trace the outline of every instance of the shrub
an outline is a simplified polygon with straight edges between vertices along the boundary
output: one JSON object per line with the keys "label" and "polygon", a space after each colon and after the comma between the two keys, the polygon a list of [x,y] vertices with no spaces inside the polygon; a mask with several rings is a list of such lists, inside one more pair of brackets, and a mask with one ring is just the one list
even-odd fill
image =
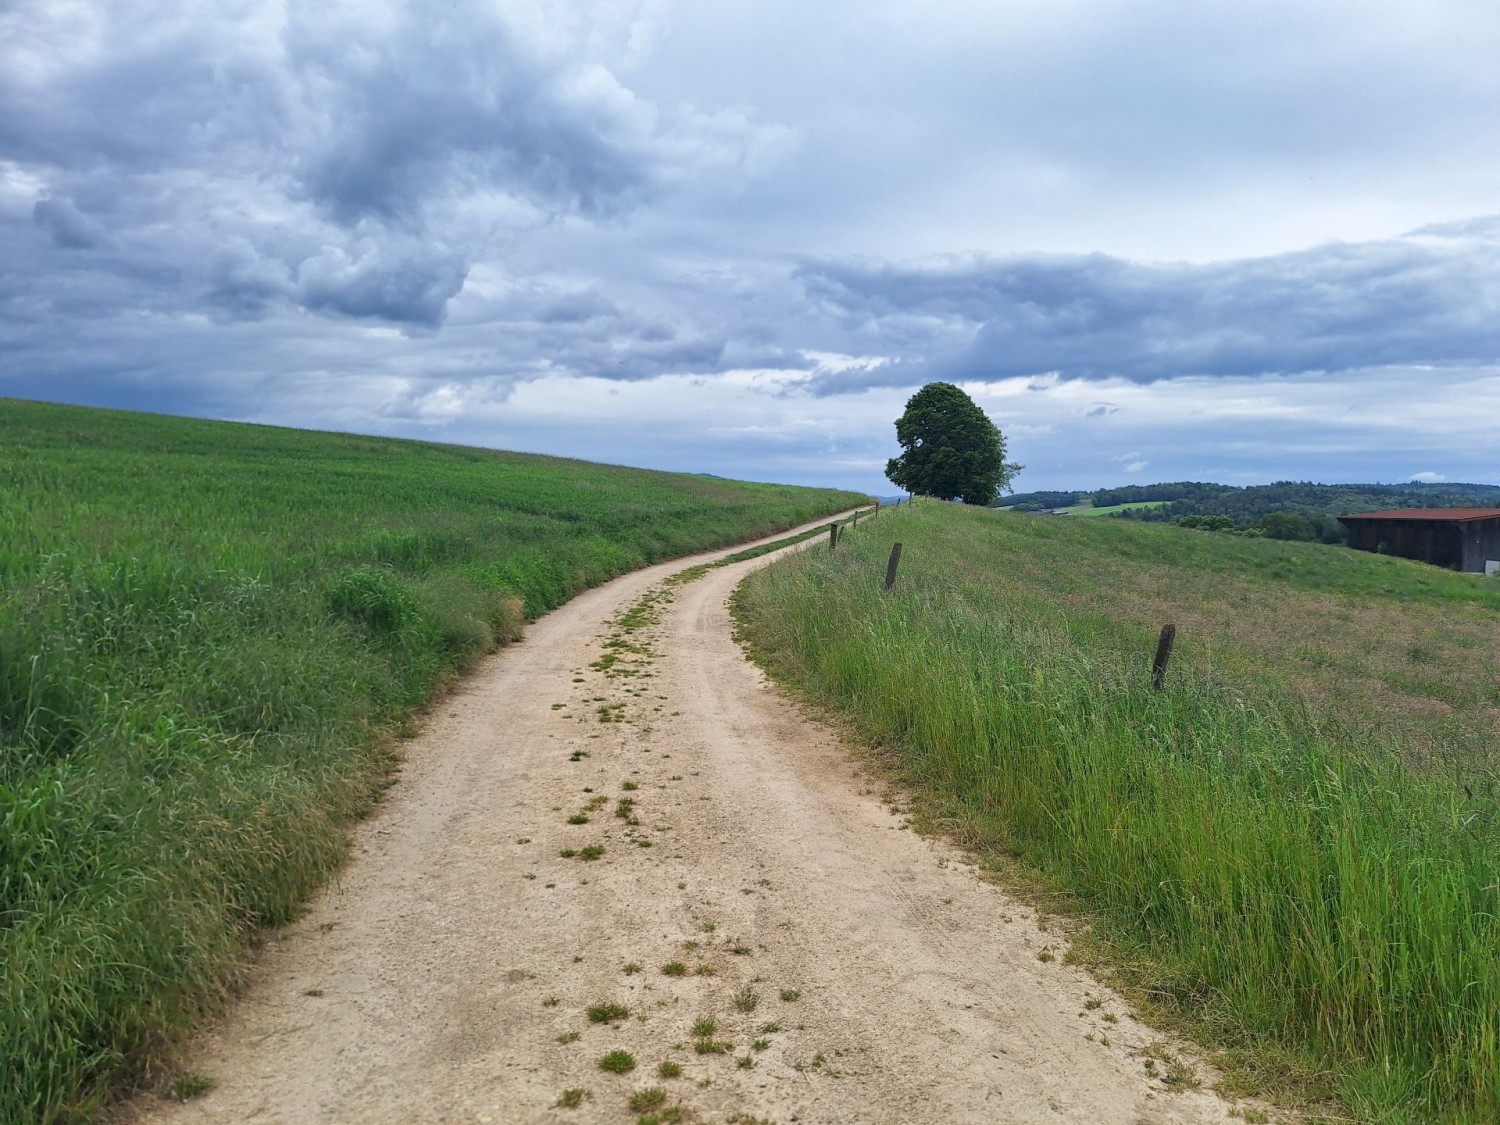
{"label": "shrub", "polygon": [[1262,516],[1257,524],[1267,538],[1291,541],[1306,541],[1316,538],[1315,527],[1304,517],[1295,513],[1273,512]]}

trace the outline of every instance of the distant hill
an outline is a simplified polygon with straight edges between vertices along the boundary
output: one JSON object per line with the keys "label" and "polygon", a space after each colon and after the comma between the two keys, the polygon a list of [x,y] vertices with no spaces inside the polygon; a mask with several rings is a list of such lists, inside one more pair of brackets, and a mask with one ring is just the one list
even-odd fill
{"label": "distant hill", "polygon": [[1120,510],[1110,516],[1152,522],[1170,522],[1191,515],[1218,515],[1233,519],[1237,527],[1249,527],[1271,512],[1289,513],[1308,518],[1324,541],[1337,542],[1345,536],[1336,516],[1367,511],[1400,508],[1483,507],[1500,506],[1500,486],[1468,483],[1335,484],[1284,481],[1266,485],[1240,487],[1208,482],[1177,482],[1073,492],[1048,491],[1014,494],[1003,499],[1003,505],[1014,510],[1033,511],[1066,508],[1090,502],[1096,508],[1153,501],[1166,502],[1160,507]]}

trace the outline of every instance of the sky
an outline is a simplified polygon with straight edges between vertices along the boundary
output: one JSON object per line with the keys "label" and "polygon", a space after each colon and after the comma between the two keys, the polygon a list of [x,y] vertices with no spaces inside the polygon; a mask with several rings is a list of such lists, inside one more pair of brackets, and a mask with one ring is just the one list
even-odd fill
{"label": "sky", "polygon": [[1001,428],[1021,491],[1174,481],[1500,481],[1500,8],[1490,0],[1250,0],[823,0],[201,0],[0,0],[0,395],[413,438],[890,494],[883,470],[905,400],[933,379],[959,383]]}

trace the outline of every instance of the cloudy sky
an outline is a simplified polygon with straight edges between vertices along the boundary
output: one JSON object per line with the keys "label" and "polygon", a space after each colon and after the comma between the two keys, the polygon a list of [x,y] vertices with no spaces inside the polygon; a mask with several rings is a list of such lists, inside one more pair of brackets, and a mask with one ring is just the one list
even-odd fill
{"label": "cloudy sky", "polygon": [[1500,6],[1489,0],[1250,0],[858,0],[0,0],[0,395],[452,441],[750,478],[892,491],[881,475],[904,399],[933,378],[961,383],[1003,429],[1024,490],[1173,480],[1500,480]]}

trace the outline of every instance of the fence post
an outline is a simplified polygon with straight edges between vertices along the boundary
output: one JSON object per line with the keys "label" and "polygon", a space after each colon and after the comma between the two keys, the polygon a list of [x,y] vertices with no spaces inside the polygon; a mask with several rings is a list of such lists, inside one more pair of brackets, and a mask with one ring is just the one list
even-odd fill
{"label": "fence post", "polygon": [[902,546],[901,542],[895,542],[889,558],[885,579],[884,588],[888,593],[894,586],[902,553]]}
{"label": "fence post", "polygon": [[839,533],[839,526],[837,523],[829,524],[829,547],[830,553],[836,550]]}
{"label": "fence post", "polygon": [[1175,624],[1167,624],[1161,631],[1153,663],[1152,683],[1155,690],[1161,690],[1164,685],[1164,680],[1175,639]]}

